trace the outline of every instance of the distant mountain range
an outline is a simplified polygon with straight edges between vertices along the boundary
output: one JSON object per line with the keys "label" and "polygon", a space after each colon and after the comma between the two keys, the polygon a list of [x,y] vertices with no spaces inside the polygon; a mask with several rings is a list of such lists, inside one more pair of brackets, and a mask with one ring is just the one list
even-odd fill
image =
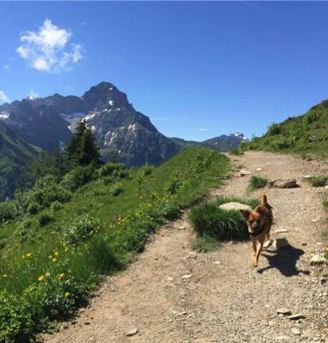
{"label": "distant mountain range", "polygon": [[200,142],[192,141],[188,141],[178,138],[170,138],[175,142],[183,149],[194,146],[201,146],[205,147],[224,152],[226,152],[232,149],[238,148],[241,143],[248,140],[241,132],[237,132],[229,135],[223,135]]}
{"label": "distant mountain range", "polygon": [[134,165],[139,166],[147,163],[156,165],[160,164],[181,150],[180,146],[162,134],[153,126],[148,117],[135,110],[125,94],[121,92],[111,83],[102,82],[85,93],[82,97],[72,96],[62,96],[58,94],[44,98],[29,98],[0,106],[0,119],[20,137],[29,143],[51,152],[57,143],[63,145],[67,144],[78,121],[84,119],[91,128],[98,142],[102,155],[105,160],[110,156],[111,152],[117,153],[120,160],[129,166]]}
{"label": "distant mountain range", "polygon": [[[221,136],[201,142],[186,141],[178,138],[169,138],[160,133],[150,121],[148,117],[135,110],[133,106],[128,100],[126,94],[118,90],[112,83],[103,82],[91,88],[80,97],[76,96],[64,96],[57,94],[43,98],[29,97],[25,99],[0,106],[0,176],[6,185],[4,194],[8,194],[13,187],[12,183],[26,161],[36,155],[36,148],[40,148],[52,153],[57,144],[64,146],[68,143],[76,126],[81,120],[85,120],[97,139],[102,157],[106,161],[114,152],[120,161],[130,166],[140,166],[146,164],[159,165],[181,150],[191,146],[203,146],[222,151],[226,151],[239,146],[240,142],[246,139],[242,133]],[[18,172],[8,172],[12,168]]]}

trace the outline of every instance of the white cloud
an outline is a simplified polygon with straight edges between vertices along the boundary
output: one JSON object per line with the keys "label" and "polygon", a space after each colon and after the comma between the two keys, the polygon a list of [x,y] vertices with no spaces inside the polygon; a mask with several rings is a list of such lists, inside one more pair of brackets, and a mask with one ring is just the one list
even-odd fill
{"label": "white cloud", "polygon": [[37,99],[38,97],[38,93],[33,90],[30,90],[29,94],[28,99],[33,100]]}
{"label": "white cloud", "polygon": [[10,100],[8,96],[2,91],[0,89],[0,103],[5,103],[10,102]]}
{"label": "white cloud", "polygon": [[70,65],[78,62],[82,58],[81,51],[81,44],[69,43],[73,33],[69,30],[59,28],[48,19],[46,19],[38,32],[28,31],[22,34],[20,39],[22,43],[16,50],[21,57],[29,61],[31,67],[40,71],[53,72],[59,72],[65,69],[70,69]]}
{"label": "white cloud", "polygon": [[201,132],[206,132],[210,130],[206,128],[205,128],[199,128],[198,131]]}

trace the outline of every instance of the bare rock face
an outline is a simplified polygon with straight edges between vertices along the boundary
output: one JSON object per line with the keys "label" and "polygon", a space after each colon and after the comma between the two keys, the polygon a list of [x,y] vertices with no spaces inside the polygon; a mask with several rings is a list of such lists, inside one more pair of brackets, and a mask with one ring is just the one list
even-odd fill
{"label": "bare rock face", "polygon": [[219,206],[220,209],[228,211],[231,210],[237,210],[237,211],[241,210],[245,210],[252,211],[252,208],[248,205],[236,202],[228,202],[230,203],[226,203]]}
{"label": "bare rock face", "polygon": [[277,180],[272,180],[268,182],[268,187],[271,188],[285,188],[283,189],[290,188],[296,188],[300,186],[297,183],[296,179],[275,179]]}

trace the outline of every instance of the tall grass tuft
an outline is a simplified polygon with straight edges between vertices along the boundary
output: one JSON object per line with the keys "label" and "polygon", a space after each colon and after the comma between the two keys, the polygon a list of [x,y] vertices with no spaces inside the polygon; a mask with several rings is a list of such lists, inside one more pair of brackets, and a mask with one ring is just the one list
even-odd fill
{"label": "tall grass tuft", "polygon": [[306,180],[314,187],[323,187],[327,184],[328,178],[327,176],[314,176]]}
{"label": "tall grass tuft", "polygon": [[268,179],[257,176],[252,176],[249,183],[248,190],[249,191],[251,192],[261,188],[263,188],[267,185],[268,181]]}
{"label": "tall grass tuft", "polygon": [[198,236],[211,236],[219,241],[242,240],[248,237],[247,225],[239,211],[232,210],[230,211],[221,210],[215,203],[210,203],[206,202],[192,209],[189,215],[189,217],[194,229]]}
{"label": "tall grass tuft", "polygon": [[234,149],[230,149],[229,152],[230,155],[239,156],[243,155],[245,153],[239,148],[232,148]]}

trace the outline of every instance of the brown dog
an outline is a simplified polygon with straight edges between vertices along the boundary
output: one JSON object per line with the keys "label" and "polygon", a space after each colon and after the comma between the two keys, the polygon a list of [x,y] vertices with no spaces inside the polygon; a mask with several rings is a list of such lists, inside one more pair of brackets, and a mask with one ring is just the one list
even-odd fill
{"label": "brown dog", "polygon": [[266,195],[262,193],[261,200],[261,204],[254,209],[254,210],[250,212],[246,210],[240,210],[247,222],[248,227],[248,231],[250,235],[251,243],[253,251],[252,266],[257,267],[260,254],[262,250],[265,239],[266,238],[270,240],[270,231],[273,221],[272,207],[268,204]]}

